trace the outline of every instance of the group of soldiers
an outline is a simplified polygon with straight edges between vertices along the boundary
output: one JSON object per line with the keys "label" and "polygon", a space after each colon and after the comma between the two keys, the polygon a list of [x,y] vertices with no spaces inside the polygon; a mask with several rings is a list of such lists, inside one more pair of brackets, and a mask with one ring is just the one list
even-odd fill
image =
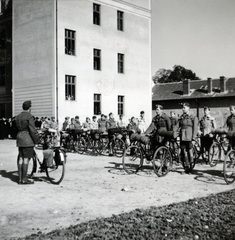
{"label": "group of soldiers", "polygon": [[[177,119],[175,116],[174,112],[171,112],[169,117],[163,111],[163,107],[160,105],[156,105],[156,116],[153,118],[152,122],[155,128],[154,130],[155,134],[155,144],[160,144],[164,145],[168,141],[167,137],[163,137],[158,134],[161,130],[172,131],[176,131],[179,133],[181,154],[181,161],[184,161],[185,169],[185,173],[191,173],[192,171],[194,161],[193,150],[193,140],[200,136],[202,156],[207,152],[209,152],[210,146],[212,145],[214,136],[213,131],[217,128],[215,118],[210,115],[210,107],[204,106],[204,113],[203,117],[199,121],[197,117],[190,113],[190,103],[182,103],[182,115]],[[219,127],[223,127],[227,131],[235,131],[235,106],[230,106],[229,110],[231,114],[227,119],[225,125]],[[230,141],[231,148],[235,146],[235,142],[233,138]]]}

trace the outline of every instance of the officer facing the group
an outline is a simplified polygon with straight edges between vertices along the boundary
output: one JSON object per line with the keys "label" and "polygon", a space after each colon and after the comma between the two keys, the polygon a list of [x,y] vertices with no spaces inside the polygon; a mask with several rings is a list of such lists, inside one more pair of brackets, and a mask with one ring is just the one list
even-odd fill
{"label": "officer facing the group", "polygon": [[23,110],[20,114],[16,116],[15,120],[19,131],[17,135],[17,145],[19,149],[18,162],[18,166],[19,184],[31,184],[35,182],[28,180],[27,178],[27,174],[29,159],[34,157],[34,147],[38,142],[38,138],[37,133],[34,122],[34,118],[31,114],[31,101],[25,101],[22,106]]}
{"label": "officer facing the group", "polygon": [[[235,106],[231,105],[229,109],[231,114],[229,117],[228,115],[228,117],[225,124],[226,126],[224,127],[227,127],[228,131],[235,132]],[[233,148],[235,148],[235,140],[234,138],[230,138],[232,139],[229,139],[230,146]]]}
{"label": "officer facing the group", "polygon": [[179,119],[180,135],[181,158],[185,165],[185,173],[189,173],[192,171],[193,167],[194,158],[193,155],[193,146],[192,142],[196,137],[198,130],[198,120],[196,116],[192,115],[190,115],[190,107],[189,103],[182,103],[182,109],[183,113],[180,117]]}
{"label": "officer facing the group", "polygon": [[159,134],[160,132],[165,131],[167,131],[166,132],[171,130],[171,121],[169,117],[163,111],[163,106],[159,105],[156,105],[156,115],[152,120],[153,125],[154,123],[155,130],[154,128],[155,133],[154,142],[154,147],[158,146],[159,145],[165,145],[168,139],[166,138],[168,137],[160,136]]}

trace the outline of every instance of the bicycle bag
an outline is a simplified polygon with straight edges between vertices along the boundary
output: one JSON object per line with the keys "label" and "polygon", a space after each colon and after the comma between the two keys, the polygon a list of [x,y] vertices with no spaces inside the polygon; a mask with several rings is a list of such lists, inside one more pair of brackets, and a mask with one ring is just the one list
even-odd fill
{"label": "bicycle bag", "polygon": [[66,157],[67,157],[65,153],[60,149],[56,149],[58,148],[54,149],[54,158],[56,165],[62,165],[66,163]]}
{"label": "bicycle bag", "polygon": [[51,149],[45,149],[47,150],[43,150],[43,160],[44,164],[48,167],[52,167],[53,165],[53,152],[55,152]]}

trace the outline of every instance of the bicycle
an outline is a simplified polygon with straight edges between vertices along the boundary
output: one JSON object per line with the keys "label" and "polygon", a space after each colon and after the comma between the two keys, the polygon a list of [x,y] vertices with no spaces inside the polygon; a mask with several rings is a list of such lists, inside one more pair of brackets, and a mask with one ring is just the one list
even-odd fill
{"label": "bicycle", "polygon": [[60,184],[62,181],[64,177],[65,173],[65,165],[67,160],[67,156],[65,150],[59,147],[54,147],[51,149],[53,152],[53,157],[50,162],[51,163],[46,162],[45,158],[41,163],[35,151],[34,157],[29,161],[28,172],[28,176],[33,179],[34,173],[38,172],[37,171],[37,167],[39,163],[39,172],[46,172],[47,177],[49,181],[53,184]]}
{"label": "bicycle", "polygon": [[142,167],[145,159],[145,160],[148,165],[151,161],[152,163],[154,172],[158,177],[162,177],[167,175],[167,174],[170,170],[172,166],[172,159],[171,154],[169,150],[166,146],[160,146],[154,151],[153,147],[152,140],[153,135],[147,135],[135,134],[133,138],[133,133],[131,137],[132,138],[132,142],[130,146],[128,146],[124,153],[122,161],[123,167],[124,170],[129,174],[133,174],[138,172]]}
{"label": "bicycle", "polygon": [[[222,158],[226,156],[230,149],[229,147],[229,143],[226,138],[226,133],[222,130],[221,129],[213,131],[213,134],[215,134],[213,141],[213,143],[211,146],[209,150],[209,158],[208,158],[210,166],[213,167],[217,165],[217,163],[223,160]],[[222,154],[223,152],[223,156]]]}
{"label": "bicycle", "polygon": [[232,184],[235,180],[235,150],[233,149],[231,149],[227,154],[224,161],[223,166],[223,173],[225,181],[228,184]]}

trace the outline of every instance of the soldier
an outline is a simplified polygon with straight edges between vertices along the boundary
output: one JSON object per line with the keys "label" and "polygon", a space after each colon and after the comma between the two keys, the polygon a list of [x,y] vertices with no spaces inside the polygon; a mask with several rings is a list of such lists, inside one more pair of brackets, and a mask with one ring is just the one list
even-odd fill
{"label": "soldier", "polygon": [[35,126],[34,122],[34,118],[31,114],[31,101],[25,101],[22,106],[23,110],[19,115],[17,115],[15,119],[17,127],[18,127],[19,131],[17,135],[17,145],[19,149],[18,162],[18,166],[19,184],[32,184],[35,183],[27,178],[27,174],[29,159],[34,157],[34,147],[38,142],[37,132]]}
{"label": "soldier", "polygon": [[171,127],[174,132],[178,127],[177,126],[178,120],[176,116],[175,112],[171,111],[170,114]]}
{"label": "soldier", "polygon": [[180,135],[181,158],[184,163],[185,167],[185,173],[189,173],[188,174],[192,172],[194,159],[193,152],[193,146],[192,142],[196,137],[198,130],[198,120],[196,116],[190,115],[190,107],[189,103],[182,103],[182,109],[183,113],[180,117],[179,119]]}
{"label": "soldier", "polygon": [[144,118],[145,113],[146,112],[142,111],[140,113],[140,118],[138,120],[138,124],[139,128],[141,131],[141,133],[144,133],[146,130],[145,117]]}
{"label": "soldier", "polygon": [[199,132],[201,143],[201,149],[203,158],[206,159],[205,155],[205,152],[209,152],[210,146],[212,145],[213,141],[213,134],[211,134],[211,131],[216,128],[215,118],[210,115],[210,108],[206,106],[204,106],[204,115],[199,122]]}
{"label": "soldier", "polygon": [[165,145],[168,140],[167,137],[161,136],[159,136],[159,133],[162,131],[170,131],[171,129],[171,122],[169,116],[168,116],[164,113],[163,112],[163,107],[160,105],[156,105],[156,116],[152,119],[152,123],[153,123],[155,128],[154,130],[155,134],[153,145],[154,148],[159,145]]}
{"label": "soldier", "polygon": [[[225,128],[226,126],[229,132],[230,131],[235,132],[235,106],[233,105],[231,105],[229,109],[230,109],[230,111],[231,115],[229,116],[228,117],[225,124]],[[233,148],[235,147],[235,140],[234,138],[230,138],[232,139],[229,139],[230,146]]]}

